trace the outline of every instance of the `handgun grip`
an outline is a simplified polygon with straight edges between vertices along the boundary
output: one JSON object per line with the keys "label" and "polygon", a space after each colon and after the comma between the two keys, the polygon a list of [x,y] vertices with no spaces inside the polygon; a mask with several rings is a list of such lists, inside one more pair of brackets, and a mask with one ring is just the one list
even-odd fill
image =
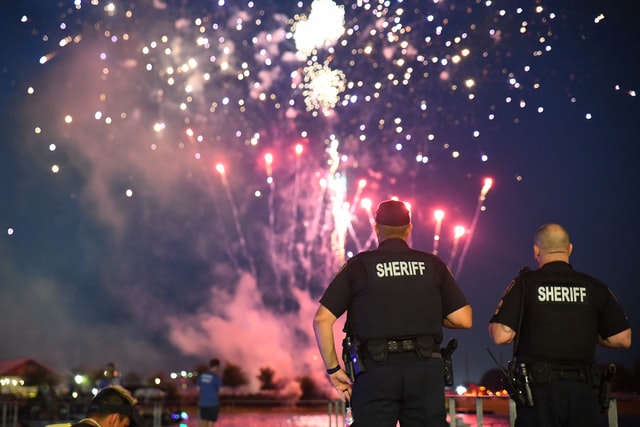
{"label": "handgun grip", "polygon": [[441,355],[444,357],[450,357],[456,349],[458,345],[457,339],[453,338],[452,338],[442,350],[441,348]]}

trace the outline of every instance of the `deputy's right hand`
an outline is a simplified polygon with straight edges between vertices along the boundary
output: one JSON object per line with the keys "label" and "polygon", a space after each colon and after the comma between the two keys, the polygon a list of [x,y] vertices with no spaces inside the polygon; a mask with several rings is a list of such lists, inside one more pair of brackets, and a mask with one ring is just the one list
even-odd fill
{"label": "deputy's right hand", "polygon": [[329,375],[331,383],[337,391],[339,396],[342,401],[346,401],[351,399],[352,387],[352,383],[350,377],[342,368],[336,372],[330,375]]}

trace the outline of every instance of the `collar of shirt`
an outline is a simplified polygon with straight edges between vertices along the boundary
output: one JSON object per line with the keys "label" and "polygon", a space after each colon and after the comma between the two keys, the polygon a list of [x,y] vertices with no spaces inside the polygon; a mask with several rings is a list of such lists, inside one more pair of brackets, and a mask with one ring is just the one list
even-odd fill
{"label": "collar of shirt", "polygon": [[406,251],[409,247],[406,241],[400,238],[388,238],[379,243],[378,248],[379,250],[389,252],[397,252]]}
{"label": "collar of shirt", "polygon": [[572,271],[573,269],[574,268],[570,264],[563,261],[554,261],[543,265],[540,269],[541,270],[548,272],[555,272]]}

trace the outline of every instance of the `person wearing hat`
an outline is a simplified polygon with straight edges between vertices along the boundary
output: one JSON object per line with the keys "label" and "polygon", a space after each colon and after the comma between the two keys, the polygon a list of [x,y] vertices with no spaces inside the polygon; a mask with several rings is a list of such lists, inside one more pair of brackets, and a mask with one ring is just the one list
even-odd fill
{"label": "person wearing hat", "polygon": [[[388,200],[379,204],[376,212],[374,228],[379,242],[377,249],[360,253],[349,259],[329,284],[321,298],[313,322],[317,344],[331,382],[342,400],[352,405],[353,426],[372,427],[395,427],[399,420],[401,427],[414,427],[418,426],[443,427],[447,425],[444,390],[444,364],[440,351],[443,335],[442,328],[472,328],[472,309],[445,263],[435,255],[410,248],[407,243],[412,229],[409,210],[404,203],[396,200]],[[358,343],[356,351],[343,359],[349,362],[348,372],[340,364],[334,342],[333,326],[336,320],[347,312],[344,329],[352,343]]]}
{"label": "person wearing hat", "polygon": [[136,414],[136,409],[137,401],[128,390],[118,385],[112,385],[104,388],[93,398],[88,408],[86,417],[71,426],[72,427],[139,427],[139,423]]}

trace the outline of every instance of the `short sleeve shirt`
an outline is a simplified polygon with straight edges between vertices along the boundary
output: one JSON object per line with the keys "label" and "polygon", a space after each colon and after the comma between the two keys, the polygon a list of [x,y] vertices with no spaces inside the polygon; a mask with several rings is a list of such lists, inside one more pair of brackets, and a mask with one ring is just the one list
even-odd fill
{"label": "short sleeve shirt", "polygon": [[444,262],[437,256],[409,248],[404,240],[393,238],[382,241],[377,249],[360,253],[349,260],[332,280],[319,302],[337,317],[348,311],[346,329],[352,331],[362,339],[387,338],[427,335],[433,335],[438,343],[442,341],[442,319],[452,312],[468,304],[464,295]]}
{"label": "short sleeve shirt", "polygon": [[221,379],[219,375],[210,371],[206,371],[198,376],[197,383],[200,389],[200,399],[199,406],[206,407],[215,406],[219,406],[219,391],[222,385]]}
{"label": "short sleeve shirt", "polygon": [[587,361],[593,359],[598,335],[607,338],[630,327],[628,321],[619,303],[608,287],[591,276],[575,271],[570,264],[563,262],[551,262],[536,270],[521,274],[510,283],[490,321],[504,324],[516,331],[517,348],[515,352],[524,360],[529,359]]}

